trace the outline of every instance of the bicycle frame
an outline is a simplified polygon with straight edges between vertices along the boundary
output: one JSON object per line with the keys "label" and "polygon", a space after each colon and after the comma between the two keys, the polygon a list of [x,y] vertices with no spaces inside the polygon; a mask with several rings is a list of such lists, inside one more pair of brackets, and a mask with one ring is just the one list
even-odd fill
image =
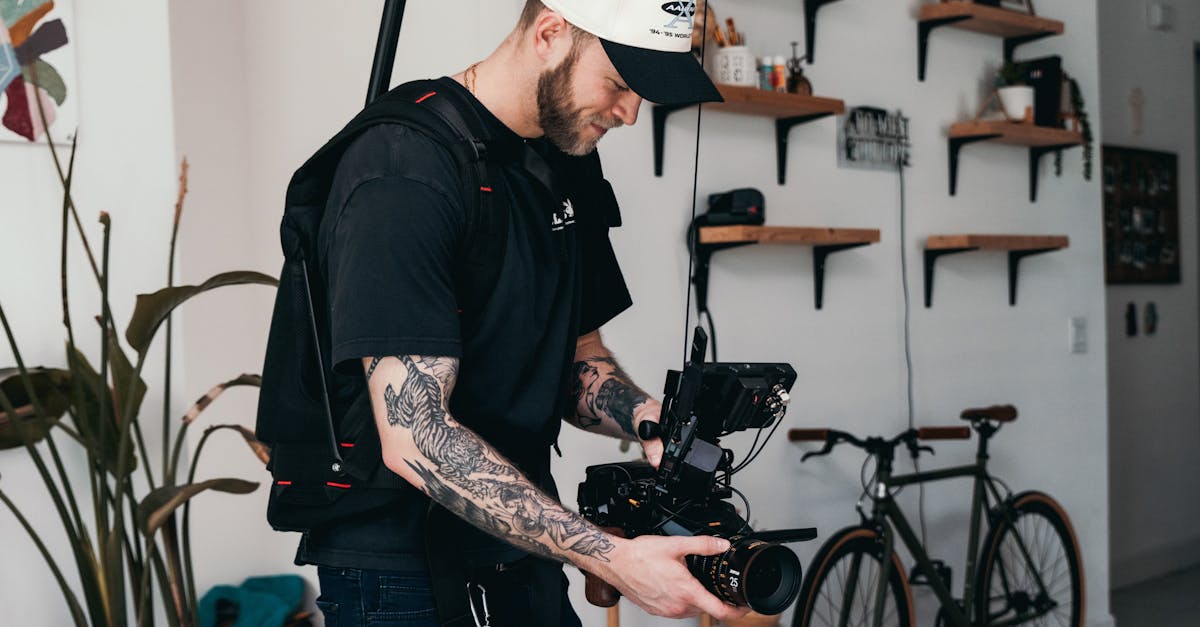
{"label": "bicycle frame", "polygon": [[[971,627],[970,617],[974,600],[982,515],[1005,500],[992,477],[987,472],[987,443],[995,428],[986,427],[980,430],[980,443],[975,464],[901,475],[892,475],[894,449],[876,455],[879,466],[870,496],[873,502],[870,522],[878,528],[884,543],[884,548],[875,601],[873,623],[877,627],[881,627],[892,561],[889,557],[894,551],[896,533],[914,558],[918,569],[925,576],[936,595],[951,625],[958,627]],[[973,477],[973,487],[963,602],[961,607],[955,600],[892,495],[893,488],[947,479]],[[1005,517],[1023,557],[1028,562],[1032,562],[1027,546],[1016,527],[1012,510],[998,506],[998,511]],[[986,624],[990,627],[1004,627],[1026,622],[1030,616],[1019,616],[1005,621]],[[851,598],[856,581],[858,563],[854,563],[849,578],[851,584],[846,594]],[[1032,569],[1039,589],[1044,593],[1047,587],[1036,569]]]}

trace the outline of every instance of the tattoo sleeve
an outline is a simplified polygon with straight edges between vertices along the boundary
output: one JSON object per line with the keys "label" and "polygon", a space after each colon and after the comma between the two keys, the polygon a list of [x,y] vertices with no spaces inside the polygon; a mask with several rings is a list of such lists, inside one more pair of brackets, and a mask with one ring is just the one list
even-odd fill
{"label": "tattoo sleeve", "polygon": [[567,419],[581,429],[599,432],[628,439],[635,439],[634,415],[639,406],[651,400],[647,394],[635,385],[613,357],[606,355],[596,355],[581,359],[574,364],[574,376],[572,382],[571,399],[576,402],[576,416]]}
{"label": "tattoo sleeve", "polygon": [[377,366],[370,387],[386,452],[389,441],[405,443],[411,438],[411,446],[398,445],[404,453],[402,468],[392,468],[447,509],[481,529],[524,550],[559,561],[572,561],[576,555],[606,561],[614,546],[607,535],[542,492],[484,440],[457,421],[448,413],[447,402],[457,376],[457,359],[426,357],[384,358]]}

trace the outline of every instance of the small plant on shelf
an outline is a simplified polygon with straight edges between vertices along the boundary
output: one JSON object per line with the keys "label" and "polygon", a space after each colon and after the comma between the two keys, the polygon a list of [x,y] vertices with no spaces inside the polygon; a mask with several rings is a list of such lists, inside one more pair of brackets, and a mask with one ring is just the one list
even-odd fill
{"label": "small plant on shelf", "polygon": [[1001,111],[1008,121],[1033,123],[1034,89],[1026,84],[1026,63],[1007,61],[996,72],[995,83],[996,89],[993,96],[989,97],[982,110],[986,110],[993,98],[999,99]]}

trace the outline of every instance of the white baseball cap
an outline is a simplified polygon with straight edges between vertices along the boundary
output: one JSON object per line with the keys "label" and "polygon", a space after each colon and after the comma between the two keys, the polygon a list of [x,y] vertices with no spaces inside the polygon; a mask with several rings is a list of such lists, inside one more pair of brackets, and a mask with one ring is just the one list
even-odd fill
{"label": "white baseball cap", "polygon": [[682,104],[723,101],[720,93],[691,53],[692,31],[697,9],[695,0],[541,0],[545,6],[557,12],[571,24],[598,37],[615,68],[633,91],[647,100],[660,104]]}

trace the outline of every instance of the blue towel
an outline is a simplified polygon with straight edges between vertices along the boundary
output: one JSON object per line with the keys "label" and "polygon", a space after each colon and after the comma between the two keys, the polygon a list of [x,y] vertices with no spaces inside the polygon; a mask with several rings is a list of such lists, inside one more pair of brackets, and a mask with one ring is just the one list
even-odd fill
{"label": "blue towel", "polygon": [[305,585],[303,579],[296,575],[279,575],[275,576],[247,578],[240,586],[218,585],[210,589],[200,601],[198,610],[201,627],[213,627],[217,626],[218,616],[226,618],[234,611],[237,618],[232,627],[282,627],[299,606],[304,597]]}

